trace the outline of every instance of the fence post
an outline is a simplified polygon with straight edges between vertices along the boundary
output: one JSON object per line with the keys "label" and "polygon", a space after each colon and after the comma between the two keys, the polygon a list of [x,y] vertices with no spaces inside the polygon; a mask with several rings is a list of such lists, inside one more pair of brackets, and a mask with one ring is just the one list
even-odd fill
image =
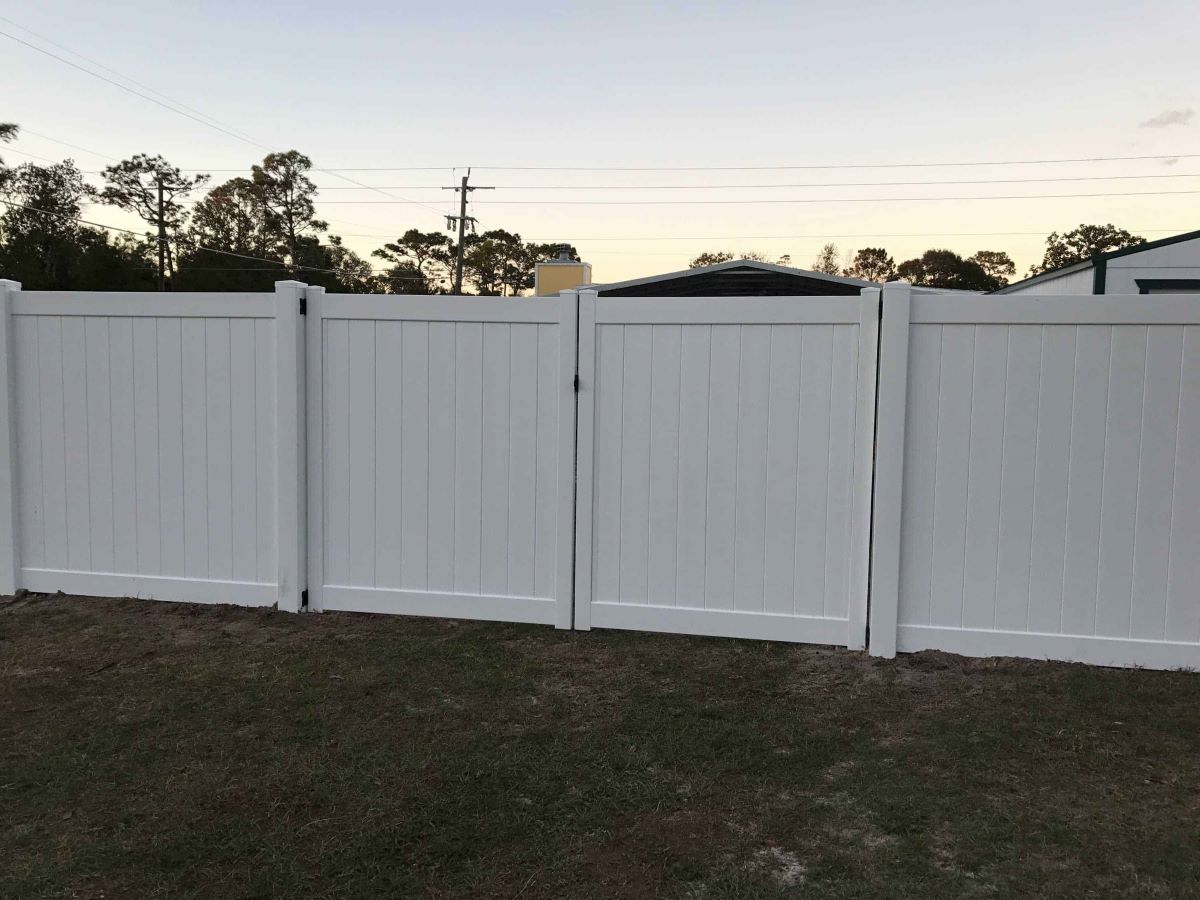
{"label": "fence post", "polygon": [[872,498],[877,406],[878,350],[880,319],[880,288],[864,288],[860,293],[860,307],[858,353],[858,389],[855,413],[855,433],[853,450],[852,513],[851,549],[852,561],[847,643],[849,649],[862,650],[866,646],[869,597]]}
{"label": "fence post", "polygon": [[[560,378],[559,399],[559,446],[560,460],[557,485],[559,504],[557,522],[575,524],[575,469],[577,457],[576,432],[578,360],[578,293],[573,290],[559,291],[560,310],[559,355]],[[574,621],[574,527],[569,531],[561,527],[557,536],[556,559],[556,628],[570,629]]]}
{"label": "fence post", "polygon": [[19,586],[19,540],[16,491],[17,482],[16,467],[17,461],[15,439],[15,388],[12,329],[12,304],[22,287],[19,282],[0,279],[0,594],[13,594]]}
{"label": "fence post", "polygon": [[307,410],[305,428],[301,430],[301,439],[307,447],[306,466],[307,488],[307,546],[310,550],[307,561],[308,609],[311,613],[324,611],[323,598],[324,499],[323,382],[323,312],[325,287],[308,287],[305,291],[307,311],[303,327],[307,349],[305,357],[306,392],[305,401]]}
{"label": "fence post", "polygon": [[305,350],[302,306],[305,296],[305,284],[295,281],[275,282],[276,382],[277,500],[278,610],[298,613],[302,608],[302,596],[306,586],[306,509]]}
{"label": "fence post", "polygon": [[882,313],[876,422],[876,445],[870,588],[870,628],[869,651],[873,656],[895,657],[898,614],[902,499],[911,293],[911,287],[905,282],[889,282],[882,288]]}
{"label": "fence post", "polygon": [[577,397],[575,519],[574,626],[576,630],[590,630],[590,613],[592,577],[593,468],[594,438],[596,300],[598,293],[594,290],[579,291],[578,334],[578,367],[579,389]]}

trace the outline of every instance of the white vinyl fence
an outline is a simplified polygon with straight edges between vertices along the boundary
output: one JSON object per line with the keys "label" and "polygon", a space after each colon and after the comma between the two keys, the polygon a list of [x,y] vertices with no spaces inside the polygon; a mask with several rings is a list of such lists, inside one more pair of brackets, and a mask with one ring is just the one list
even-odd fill
{"label": "white vinyl fence", "polygon": [[287,397],[297,394],[300,284],[281,284],[275,294],[186,294],[21,292],[13,282],[0,282],[0,348],[4,352],[0,453],[0,494],[8,514],[0,517],[2,590],[28,589],[299,608],[298,542],[281,548],[281,535],[299,522],[295,485],[301,473],[294,413],[287,417]]}
{"label": "white vinyl fence", "polygon": [[454,616],[571,625],[571,552],[575,415],[576,298],[407,297],[326,294],[310,288],[308,312],[309,458],[310,519],[309,584],[311,608]]}
{"label": "white vinyl fence", "polygon": [[871,627],[871,651],[880,654],[935,648],[971,655],[1009,655],[1155,667],[1200,666],[1200,401],[1200,304],[1195,296],[1061,297],[1024,295],[989,297],[926,294],[891,285],[884,289]]}
{"label": "white vinyl fence", "polygon": [[31,590],[302,608],[418,614],[832,643],[884,655],[926,649],[1168,668],[1200,666],[1200,301],[1193,295],[1070,297],[936,293],[894,283],[856,297],[604,298],[586,290],[545,298],[339,296],[289,281],[264,294],[30,293],[0,280],[0,592]]}
{"label": "white vinyl fence", "polygon": [[576,563],[576,627],[611,627],[817,642],[862,647],[865,641],[870,482],[879,291],[861,297],[681,298],[597,298],[594,292],[580,292],[579,482]]}

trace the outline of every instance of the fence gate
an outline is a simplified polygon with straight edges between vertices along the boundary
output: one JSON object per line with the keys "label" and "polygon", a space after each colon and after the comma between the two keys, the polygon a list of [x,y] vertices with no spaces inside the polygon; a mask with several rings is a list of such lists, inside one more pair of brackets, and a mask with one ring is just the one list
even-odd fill
{"label": "fence gate", "polygon": [[864,646],[879,291],[867,289],[861,297],[682,298],[601,298],[586,290],[580,295],[579,455],[575,595],[576,628],[610,627]]}
{"label": "fence gate", "polygon": [[315,609],[401,613],[547,623],[570,628],[572,489],[575,430],[576,305],[573,294],[549,298],[400,297],[328,294],[308,289],[309,605]]}

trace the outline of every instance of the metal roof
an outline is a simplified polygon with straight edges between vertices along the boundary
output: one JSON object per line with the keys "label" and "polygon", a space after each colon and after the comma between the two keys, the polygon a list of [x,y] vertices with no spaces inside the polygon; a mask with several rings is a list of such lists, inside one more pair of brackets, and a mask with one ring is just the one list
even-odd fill
{"label": "metal roof", "polygon": [[863,287],[879,287],[877,283],[841,276],[833,275],[753,260],[741,259],[708,266],[694,268],[618,282],[588,285],[587,289],[603,292],[607,290],[621,289],[686,277],[716,273],[728,270],[758,269],[766,273],[783,274],[828,281],[848,286]]}

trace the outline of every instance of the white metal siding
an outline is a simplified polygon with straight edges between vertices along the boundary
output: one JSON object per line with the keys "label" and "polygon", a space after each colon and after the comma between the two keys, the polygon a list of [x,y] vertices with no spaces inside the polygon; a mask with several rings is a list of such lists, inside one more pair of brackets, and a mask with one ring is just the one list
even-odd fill
{"label": "white metal siding", "polygon": [[1138,279],[1200,279],[1200,238],[1168,245],[1111,259],[1107,262],[1106,294],[1139,294]]}
{"label": "white metal siding", "polygon": [[1014,287],[1011,291],[1005,292],[1009,295],[1031,294],[1042,295],[1050,294],[1076,296],[1092,294],[1094,285],[1094,269],[1087,267],[1082,269],[1043,280],[1033,284]]}
{"label": "white metal siding", "polygon": [[[116,314],[145,306],[144,296],[103,295],[105,303],[85,305],[77,295],[25,294],[13,322],[20,559],[23,585],[36,589],[148,594],[173,599],[221,599],[274,604],[276,575],[275,494],[275,322],[270,318],[203,314],[206,299],[175,295],[176,315]],[[272,295],[242,296],[247,314],[271,315]],[[106,303],[113,314],[79,315],[84,307],[103,313]],[[213,581],[225,584],[202,597],[205,586]]]}
{"label": "white metal siding", "polygon": [[1200,434],[1200,316],[1182,297],[1091,300],[1086,308],[1068,298],[1046,297],[1021,309],[998,297],[989,306],[935,307],[915,297],[909,349],[902,515],[900,531],[899,650],[938,647],[959,652],[1043,656],[1129,664],[1196,665],[1200,653],[1200,469],[1191,464]]}
{"label": "white metal siding", "polygon": [[[320,328],[321,397],[312,452],[322,460],[322,496],[312,507],[320,513],[324,537],[310,552],[320,554],[321,607],[512,619],[569,624],[569,573],[571,444],[563,438],[573,438],[574,297],[527,300],[452,298],[368,298],[327,295],[314,305],[309,328]],[[566,359],[560,345],[570,331]],[[564,325],[559,318],[569,305],[570,317]]]}

